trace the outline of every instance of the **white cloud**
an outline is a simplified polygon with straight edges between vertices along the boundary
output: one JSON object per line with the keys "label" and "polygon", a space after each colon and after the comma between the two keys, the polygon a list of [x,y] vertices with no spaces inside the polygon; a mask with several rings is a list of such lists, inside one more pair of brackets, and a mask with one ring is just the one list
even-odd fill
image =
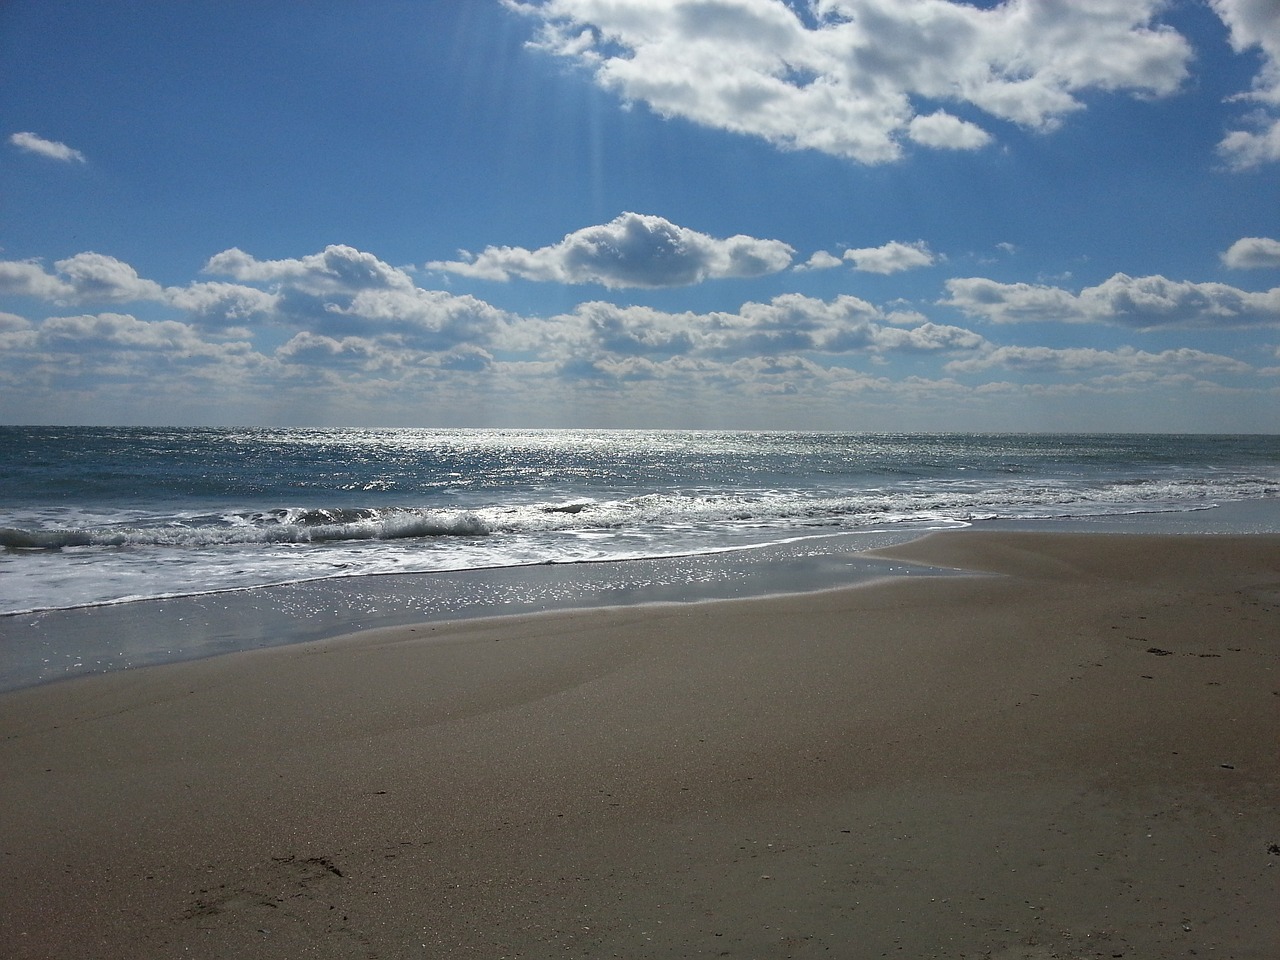
{"label": "white cloud", "polygon": [[[551,316],[516,316],[476,298],[418,287],[407,273],[355,248],[336,246],[299,258],[263,261],[235,248],[210,259],[209,266],[231,277],[162,288],[117,259],[85,252],[59,261],[49,271],[35,261],[0,261],[0,290],[53,301],[149,299],[168,319],[98,311],[31,321],[15,313],[0,313],[0,380],[8,397],[64,396],[68,388],[96,396],[170,406],[206,396],[245,409],[338,410],[380,416],[417,406],[449,419],[497,417],[535,422],[549,411],[583,410],[605,422],[685,424],[691,410],[713,410],[744,423],[841,423],[849,402],[880,404],[890,425],[906,403],[947,416],[983,396],[1084,394],[1234,390],[1250,398],[1275,389],[1274,343],[1242,345],[1238,358],[1191,348],[1145,351],[1126,346],[1108,348],[1091,335],[1087,347],[1042,346],[1043,341],[1015,342],[1008,327],[999,343],[963,326],[941,323],[899,301],[879,305],[849,294],[822,299],[793,292],[723,310],[669,311],[646,305],[591,301]],[[1254,294],[1221,284],[1192,284],[1121,275],[1077,292],[1046,285],[1004,284],[975,277],[951,282],[951,305],[988,321],[1051,320],[1143,327],[1275,326],[1280,315],[1280,289]],[[984,384],[992,370],[1007,370],[1016,384]],[[1232,248],[1241,260],[1258,254],[1238,244]],[[927,256],[923,244],[898,246]],[[1257,354],[1272,367],[1253,367]]]}
{"label": "white cloud", "polygon": [[1280,117],[1274,113],[1280,106],[1280,6],[1273,0],[1210,0],[1212,7],[1229,29],[1230,44],[1238,54],[1256,48],[1261,52],[1262,64],[1250,91],[1239,94],[1234,99],[1251,100],[1262,104],[1263,109],[1248,119],[1254,129],[1230,131],[1219,144],[1219,153],[1233,170],[1249,170],[1266,163],[1280,161]]}
{"label": "white cloud", "polygon": [[852,262],[855,270],[880,274],[890,274],[910,269],[932,265],[936,258],[923,240],[908,244],[892,241],[880,247],[851,249],[844,252],[844,259]]}
{"label": "white cloud", "polygon": [[1280,106],[1280,7],[1272,0],[1210,0],[1210,4],[1229,29],[1230,43],[1237,54],[1258,47],[1264,59],[1259,73],[1255,78],[1252,91],[1241,96]]}
{"label": "white cloud", "polygon": [[37,335],[34,325],[24,317],[5,312],[0,312],[0,352],[7,352],[32,349],[35,345]]}
{"label": "white cloud", "polygon": [[418,288],[406,272],[390,266],[373,255],[348,246],[331,245],[322,252],[298,258],[261,261],[236,247],[215,255],[206,264],[204,272],[226,274],[246,284],[261,284],[269,289],[218,283],[194,284],[184,290],[170,288],[171,302],[203,317],[212,314],[231,320],[258,317],[277,326],[301,331],[283,358],[331,356],[349,361],[368,345],[369,356],[395,354],[424,356],[451,352],[467,344],[478,348],[490,342],[512,318],[506,313],[477,298]]}
{"label": "white cloud", "polygon": [[373,339],[358,337],[335,338],[303,331],[297,334],[276,351],[276,357],[283,362],[307,366],[336,367],[355,367],[366,371],[385,370],[400,367],[407,358],[404,351],[390,350]]}
{"label": "white cloud", "polygon": [[83,252],[55,263],[55,274],[47,273],[38,261],[0,261],[0,292],[34,297],[59,303],[107,302],[112,303],[164,299],[164,292],[158,283],[140,277],[131,266],[113,257],[90,252]]}
{"label": "white cloud", "polygon": [[1134,278],[1118,272],[1100,285],[1085,288],[1077,295],[1057,287],[1024,283],[1006,284],[983,278],[959,278],[946,281],[949,299],[941,302],[971,316],[1002,324],[1028,322],[1107,323],[1143,329],[1162,327],[1238,327],[1280,325],[1280,287],[1255,294],[1225,284],[1180,282],[1157,276]]}
{"label": "white cloud", "polygon": [[83,153],[60,142],[48,140],[30,132],[17,132],[8,137],[9,143],[25,151],[63,162],[72,162],[87,163],[86,158]]}
{"label": "white cloud", "polygon": [[504,0],[509,7],[542,21],[535,45],[588,67],[598,84],[632,101],[644,101],[660,114],[762,138],[780,147],[813,149],[871,165],[900,159],[904,137],[926,146],[973,150],[990,142],[989,132],[944,110],[917,113],[921,103],[951,102],[1034,129],[1051,129],[1067,115],[1084,107],[1076,94],[1095,89],[1159,96],[1175,91],[1185,77],[1192,50],[1173,29],[1152,23],[1162,0],[1095,0],[1089,3],[1044,3],[1039,0],[1010,0],[987,10],[953,0],[814,0],[809,6],[812,27],[784,0],[609,0]]}
{"label": "white cloud", "polygon": [[212,361],[243,356],[252,352],[248,344],[242,342],[216,343],[205,340],[193,326],[176,321],[144,321],[128,314],[102,313],[103,314],[48,318],[38,328],[39,341],[46,346],[81,355],[89,354],[100,360],[104,353],[141,352],[163,354],[173,360],[188,361]]}
{"label": "white cloud", "polygon": [[204,273],[230,276],[244,283],[281,283],[305,293],[317,295],[373,289],[411,289],[414,285],[408,274],[383,262],[374,256],[345,245],[329,245],[322,252],[294,259],[260,261],[238,248],[231,248],[212,257],[204,267]]}
{"label": "white cloud", "polygon": [[893,324],[900,318],[856,297],[845,295],[826,301],[797,294],[784,294],[765,302],[745,302],[736,312],[670,313],[645,306],[623,306],[599,301],[580,304],[573,313],[539,323],[527,321],[507,330],[504,346],[514,349],[549,351],[579,358],[644,356],[655,360],[680,356],[724,359],[756,356],[775,357],[802,354],[881,354],[973,350],[987,344],[980,335],[962,328],[925,322],[909,329]]}
{"label": "white cloud", "polygon": [[991,135],[975,124],[956,117],[942,110],[928,115],[913,117],[907,125],[907,133],[913,141],[928,147],[972,150],[984,147],[992,140]]}
{"label": "white cloud", "polygon": [[489,280],[508,281],[512,275],[532,280],[576,284],[594,282],[609,288],[634,287],[657,288],[689,285],[709,279],[758,276],[783,270],[790,265],[794,249],[784,242],[739,235],[722,240],[672,223],[661,217],[627,212],[605,225],[587,227],[566,235],[560,243],[532,250],[521,247],[489,247],[472,258],[459,261],[432,261],[426,267]]}
{"label": "white cloud", "polygon": [[830,269],[841,265],[843,261],[839,258],[825,251],[816,251],[804,264],[798,264],[794,269],[798,271]]}
{"label": "white cloud", "polygon": [[124,302],[162,299],[164,294],[159,284],[140,277],[132,266],[113,257],[91,252],[83,252],[55,263],[56,270],[72,284],[75,300],[83,302]]}
{"label": "white cloud", "polygon": [[990,348],[974,356],[950,361],[944,368],[951,372],[964,373],[984,371],[994,367],[1056,373],[1077,373],[1090,370],[1119,368],[1131,371],[1154,369],[1193,369],[1204,372],[1246,374],[1255,372],[1253,366],[1230,357],[1187,348],[1166,350],[1154,353],[1126,346],[1113,350],[1090,348],[1055,348],[1039,346],[1004,346]]}
{"label": "white cloud", "polygon": [[1236,241],[1221,257],[1223,263],[1228,267],[1238,269],[1280,267],[1280,241],[1271,238],[1247,237]]}
{"label": "white cloud", "polygon": [[368,290],[359,292],[345,305],[334,302],[327,304],[324,313],[314,316],[314,325],[323,330],[334,331],[372,332],[382,336],[395,336],[399,342],[417,349],[435,352],[451,350],[464,343],[485,344],[511,319],[508,314],[477,298],[415,288],[408,290]]}
{"label": "white cloud", "polygon": [[1218,145],[1218,151],[1231,169],[1239,171],[1253,169],[1267,163],[1280,161],[1280,117],[1273,118],[1261,117],[1257,121],[1260,128],[1257,132],[1242,130],[1231,131]]}
{"label": "white cloud", "polygon": [[248,286],[219,282],[194,282],[185,287],[171,287],[164,290],[167,302],[177,308],[204,320],[217,320],[229,322],[241,322],[252,318],[270,315],[278,307],[279,296]]}
{"label": "white cloud", "polygon": [[71,284],[46,272],[37,260],[26,260],[24,261],[0,261],[0,294],[34,297],[39,299],[53,301],[62,300],[74,296],[74,289]]}

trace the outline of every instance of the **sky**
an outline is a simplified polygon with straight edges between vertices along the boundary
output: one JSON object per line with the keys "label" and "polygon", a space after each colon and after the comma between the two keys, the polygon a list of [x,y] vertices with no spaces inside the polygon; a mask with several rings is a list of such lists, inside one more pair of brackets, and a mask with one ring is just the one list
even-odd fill
{"label": "sky", "polygon": [[0,422],[12,424],[670,428],[931,431],[1280,432],[1280,4],[1273,0],[315,0],[6,0],[0,7]]}

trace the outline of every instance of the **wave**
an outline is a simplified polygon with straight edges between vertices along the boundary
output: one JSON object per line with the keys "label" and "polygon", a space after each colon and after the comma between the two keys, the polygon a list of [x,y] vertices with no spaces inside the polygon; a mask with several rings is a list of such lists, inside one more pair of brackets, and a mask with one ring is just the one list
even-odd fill
{"label": "wave", "polygon": [[307,509],[236,515],[211,521],[189,520],[150,524],[143,526],[117,525],[71,529],[44,529],[0,528],[0,547],[16,550],[58,550],[69,547],[124,547],[128,546],[193,547],[246,544],[299,544],[331,541],[390,540],[453,536],[478,537],[489,535],[489,527],[473,513],[364,508],[346,509]]}
{"label": "wave", "polygon": [[684,529],[771,528],[828,526],[854,528],[868,525],[928,521],[970,521],[1005,517],[1030,519],[1202,509],[1216,501],[1264,498],[1280,493],[1275,481],[1255,477],[1162,479],[1122,479],[1096,484],[1044,480],[1011,484],[954,480],[857,491],[767,490],[654,493],[616,499],[579,498],[562,502],[507,503],[455,510],[409,507],[303,507],[192,516],[147,516],[74,526],[36,524],[0,527],[0,547],[13,551],[52,551],[80,547],[161,547],[188,548],[363,541],[394,541],[621,531],[651,534]]}

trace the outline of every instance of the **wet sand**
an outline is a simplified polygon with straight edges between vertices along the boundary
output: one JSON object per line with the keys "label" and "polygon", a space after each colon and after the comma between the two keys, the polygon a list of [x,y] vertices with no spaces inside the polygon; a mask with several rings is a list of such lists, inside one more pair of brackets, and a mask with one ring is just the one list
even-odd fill
{"label": "wet sand", "polygon": [[727,957],[1274,958],[1280,947],[1280,538],[964,532],[939,534],[883,554],[992,575],[890,581],[856,589],[719,603],[636,606],[390,629],[340,639],[78,679],[0,695],[0,954],[15,957]]}

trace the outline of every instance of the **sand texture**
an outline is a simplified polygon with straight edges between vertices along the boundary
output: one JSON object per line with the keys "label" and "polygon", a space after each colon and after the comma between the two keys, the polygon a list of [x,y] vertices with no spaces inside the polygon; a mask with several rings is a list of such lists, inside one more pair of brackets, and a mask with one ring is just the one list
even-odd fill
{"label": "sand texture", "polygon": [[752,600],[585,611],[400,629],[60,683],[0,696],[0,956],[15,958],[410,958],[591,957],[1222,958],[1275,960],[1280,939],[1280,537],[1113,536],[971,532],[940,534],[886,553],[992,575],[896,580],[864,588]]}

